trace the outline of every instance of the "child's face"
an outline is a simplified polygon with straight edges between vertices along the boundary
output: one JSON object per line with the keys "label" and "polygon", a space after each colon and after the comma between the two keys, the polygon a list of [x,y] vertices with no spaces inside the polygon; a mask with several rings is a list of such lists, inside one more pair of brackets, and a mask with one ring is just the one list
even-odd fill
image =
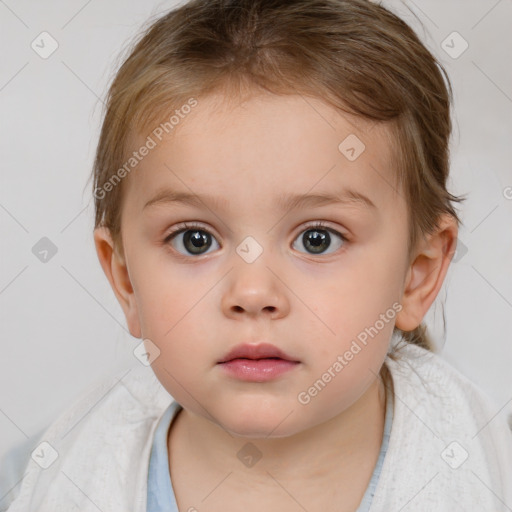
{"label": "child's face", "polygon": [[[320,99],[270,96],[253,98],[244,105],[231,108],[215,105],[216,96],[202,99],[171,136],[156,145],[127,179],[122,214],[122,237],[132,295],[128,288],[125,310],[132,335],[151,340],[161,352],[151,367],[170,394],[190,412],[205,417],[241,436],[287,436],[329,420],[355,402],[374,383],[387,352],[407,272],[407,211],[403,193],[395,190],[389,139],[381,125],[362,132]],[[262,342],[273,344],[300,362],[290,370],[266,382],[249,382],[229,376],[218,362],[237,344]],[[367,148],[352,162],[337,147],[354,133]],[[335,195],[344,200],[338,203],[316,200],[291,209],[288,196]],[[200,204],[168,201],[161,195],[165,192],[195,194]],[[163,241],[184,222],[196,225],[171,240]],[[371,203],[348,198],[347,190],[366,196]],[[145,142],[147,133],[134,143],[136,149]],[[317,221],[323,221],[325,228],[310,228]],[[161,200],[148,205],[157,195]]]}

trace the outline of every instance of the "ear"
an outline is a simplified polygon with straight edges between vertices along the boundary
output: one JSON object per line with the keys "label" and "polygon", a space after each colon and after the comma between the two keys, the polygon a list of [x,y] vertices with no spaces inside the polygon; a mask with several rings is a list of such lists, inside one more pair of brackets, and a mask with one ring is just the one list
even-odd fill
{"label": "ear", "polygon": [[458,227],[455,219],[449,215],[444,215],[441,220],[436,231],[422,240],[413,257],[406,276],[401,304],[403,308],[396,317],[396,326],[403,331],[411,331],[419,326],[442,286],[451,261],[455,252],[457,241]]}
{"label": "ear", "polygon": [[131,335],[137,338],[141,338],[141,331],[137,306],[125,259],[114,247],[113,241],[109,229],[105,227],[99,227],[94,230],[94,240],[99,261],[117,299],[123,309]]}

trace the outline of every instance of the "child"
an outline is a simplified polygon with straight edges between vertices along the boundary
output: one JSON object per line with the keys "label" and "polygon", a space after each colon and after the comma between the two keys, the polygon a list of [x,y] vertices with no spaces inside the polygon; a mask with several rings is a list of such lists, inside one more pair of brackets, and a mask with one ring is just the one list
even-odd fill
{"label": "child", "polygon": [[434,353],[422,321],[441,288],[455,250],[459,220],[452,203],[462,200],[448,193],[451,88],[444,71],[406,23],[380,5],[364,0],[193,0],[157,20],[146,31],[120,69],[110,89],[94,167],[95,242],[100,262],[125,315],[132,336],[143,340],[135,350],[138,365],[85,394],[46,431],[31,457],[18,493],[8,511],[294,511],[395,511],[512,510],[512,435],[498,409],[478,387]]}

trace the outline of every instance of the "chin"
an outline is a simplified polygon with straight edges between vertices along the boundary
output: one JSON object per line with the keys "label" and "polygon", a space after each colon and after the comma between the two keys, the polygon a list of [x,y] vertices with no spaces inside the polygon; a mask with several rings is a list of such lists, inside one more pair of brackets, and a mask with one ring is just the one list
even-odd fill
{"label": "chin", "polygon": [[287,411],[283,408],[279,408],[274,411],[267,411],[263,413],[255,409],[250,412],[242,413],[232,409],[229,418],[225,417],[222,423],[222,427],[232,435],[237,437],[251,439],[266,439],[283,438],[288,437],[302,431],[305,427],[296,423],[296,415]]}
{"label": "chin", "polygon": [[243,438],[249,440],[265,440],[281,438],[285,438],[291,436],[295,432],[283,431],[276,432],[275,428],[278,423],[274,423],[273,425],[255,425],[253,424],[246,428],[239,427],[235,426],[228,429],[224,424],[224,428],[232,435],[239,438]]}

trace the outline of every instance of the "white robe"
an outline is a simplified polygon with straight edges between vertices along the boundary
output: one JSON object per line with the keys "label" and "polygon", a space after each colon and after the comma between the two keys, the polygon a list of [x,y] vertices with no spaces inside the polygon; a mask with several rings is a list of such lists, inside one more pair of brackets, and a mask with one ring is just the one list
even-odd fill
{"label": "white robe", "polygon": [[[503,411],[479,388],[439,356],[413,345],[408,345],[401,351],[403,359],[396,362],[387,357],[386,362],[393,378],[394,396],[394,416],[388,448],[370,512],[433,512],[477,511],[496,512],[512,511],[512,435]],[[173,399],[157,379],[150,367],[139,365],[108,379],[80,396],[73,405],[52,423],[34,446],[39,446],[28,461],[23,480],[12,493],[17,495],[7,510],[15,512],[146,512],[148,463],[155,429],[159,420]],[[239,510],[236,505],[227,512]]]}

